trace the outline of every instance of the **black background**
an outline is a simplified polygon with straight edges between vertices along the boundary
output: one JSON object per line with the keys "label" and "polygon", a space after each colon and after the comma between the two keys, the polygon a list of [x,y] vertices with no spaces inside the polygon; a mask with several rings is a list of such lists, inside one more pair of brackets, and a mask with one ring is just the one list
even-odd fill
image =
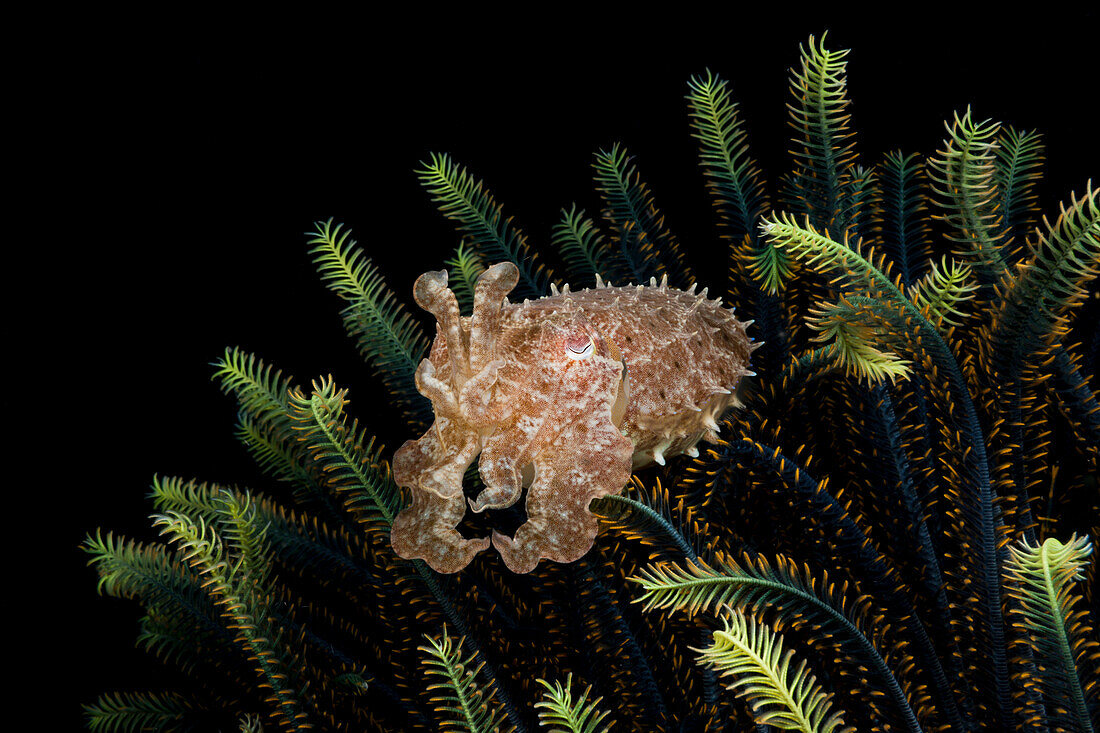
{"label": "black background", "polygon": [[788,74],[806,37],[828,29],[827,46],[849,49],[849,86],[859,150],[870,164],[889,149],[931,153],[942,143],[944,119],[972,104],[975,115],[1045,132],[1049,170],[1042,201],[1046,212],[1100,171],[1095,117],[1097,12],[1015,17],[982,12],[914,15],[884,6],[872,16],[778,10],[772,17],[680,10],[626,17],[532,11],[527,17],[404,9],[401,19],[293,18],[279,33],[250,22],[224,30],[211,18],[205,31],[168,36],[174,24],[164,18],[136,33],[95,34],[59,54],[42,119],[36,197],[56,220],[71,223],[58,247],[42,248],[44,269],[60,273],[32,302],[47,343],[32,354],[21,392],[31,383],[48,394],[43,456],[24,527],[57,554],[50,568],[31,573],[63,596],[36,613],[50,625],[34,684],[65,691],[66,705],[53,707],[66,726],[77,724],[77,706],[105,690],[155,688],[164,673],[134,647],[136,605],[96,596],[94,575],[77,545],[97,527],[151,540],[145,491],[155,473],[268,489],[233,438],[234,407],[211,380],[211,363],[230,344],[255,352],[305,381],[329,372],[350,389],[354,413],[382,431],[392,413],[341,327],[338,300],[323,288],[313,272],[303,234],[318,218],[344,221],[403,298],[419,272],[440,267],[459,239],[422,191],[413,172],[431,151],[449,152],[486,183],[535,245],[545,244],[563,205],[599,209],[590,176],[593,152],[620,140],[629,148],[703,282],[723,288],[726,262],[698,169],[683,98],[688,77],[708,68],[729,80],[747,123],[753,150],[772,184],[786,168]]}

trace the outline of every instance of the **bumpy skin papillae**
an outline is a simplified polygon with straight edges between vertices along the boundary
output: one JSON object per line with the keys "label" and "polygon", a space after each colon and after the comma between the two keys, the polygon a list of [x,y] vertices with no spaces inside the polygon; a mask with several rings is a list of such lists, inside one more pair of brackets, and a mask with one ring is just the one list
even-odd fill
{"label": "bumpy skin papillae", "polygon": [[489,544],[489,538],[465,539],[455,530],[465,510],[461,480],[466,469],[479,453],[479,471],[487,487],[469,503],[473,511],[511,506],[520,498],[526,478],[528,521],[510,538],[494,531],[492,541],[511,570],[528,573],[543,558],[561,562],[577,560],[593,545],[598,523],[587,507],[593,498],[622,491],[632,470],[680,453],[696,454],[694,444],[718,431],[717,419],[734,401],[735,386],[747,371],[752,345],[742,322],[706,295],[659,286],[599,287],[511,305],[505,297],[519,279],[514,265],[503,263],[488,268],[476,285],[473,317],[462,319],[443,272],[425,273],[413,288],[417,302],[438,318],[437,336],[429,356],[417,371],[417,388],[432,401],[437,421],[419,440],[407,442],[394,457],[394,476],[399,485],[413,491],[413,504],[398,515],[392,533],[393,547],[404,558],[423,558],[439,572],[456,572]]}

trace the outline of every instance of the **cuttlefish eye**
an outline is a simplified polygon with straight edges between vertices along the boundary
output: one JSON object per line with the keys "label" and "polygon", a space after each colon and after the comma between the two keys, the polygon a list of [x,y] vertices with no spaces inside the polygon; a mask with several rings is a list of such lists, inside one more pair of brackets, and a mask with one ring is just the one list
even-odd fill
{"label": "cuttlefish eye", "polygon": [[565,352],[571,359],[578,360],[587,358],[593,353],[594,347],[593,340],[588,336],[578,336],[569,338],[565,342]]}

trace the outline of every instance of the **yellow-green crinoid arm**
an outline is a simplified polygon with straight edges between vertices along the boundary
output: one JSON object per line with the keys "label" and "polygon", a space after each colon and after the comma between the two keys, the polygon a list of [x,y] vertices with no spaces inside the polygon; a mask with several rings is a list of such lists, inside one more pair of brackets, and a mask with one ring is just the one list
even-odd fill
{"label": "yellow-green crinoid arm", "polygon": [[1085,612],[1073,609],[1081,597],[1072,590],[1074,581],[1081,579],[1093,547],[1087,538],[1074,536],[1065,544],[1054,538],[1048,538],[1040,546],[1021,540],[1009,546],[1010,558],[1005,567],[1007,593],[1017,602],[1015,626],[1021,630],[1043,674],[1036,677],[1048,706],[1048,712],[1060,730],[1094,731],[1093,721],[1100,712],[1100,686],[1095,662],[1100,646],[1085,621]]}
{"label": "yellow-green crinoid arm", "polygon": [[738,609],[730,608],[724,617],[724,629],[714,632],[712,646],[700,651],[699,663],[713,668],[724,677],[734,677],[734,682],[728,687],[749,702],[756,722],[785,730],[796,730],[805,733],[844,733],[855,729],[843,725],[842,712],[833,710],[829,695],[824,692],[808,669],[805,660],[794,665],[794,654],[791,650],[784,653],[781,636]]}

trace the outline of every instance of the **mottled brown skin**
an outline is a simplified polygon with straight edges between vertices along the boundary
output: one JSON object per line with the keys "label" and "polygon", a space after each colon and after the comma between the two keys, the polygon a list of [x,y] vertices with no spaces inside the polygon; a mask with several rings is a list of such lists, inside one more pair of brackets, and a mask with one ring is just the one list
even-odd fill
{"label": "mottled brown skin", "polygon": [[[505,298],[518,281],[518,270],[509,262],[490,267],[478,280],[472,317],[462,318],[444,271],[424,273],[413,288],[417,303],[436,317],[439,328],[429,356],[416,372],[417,389],[431,400],[437,420],[420,439],[406,442],[395,454],[393,466],[396,483],[411,490],[413,502],[396,517],[390,538],[398,556],[423,559],[438,572],[457,572],[492,543],[513,572],[529,573],[542,558],[571,563],[591,549],[599,524],[588,508],[593,498],[621,492],[632,470],[683,452],[697,456],[696,442],[717,436],[717,419],[735,401],[734,390],[748,368],[752,345],[742,322],[706,296],[661,285],[617,287],[605,286],[513,304]],[[511,538],[494,531],[491,538],[465,539],[455,530],[466,511],[461,478],[477,457],[485,489],[468,503],[474,512],[512,506],[527,485],[527,520]]]}

